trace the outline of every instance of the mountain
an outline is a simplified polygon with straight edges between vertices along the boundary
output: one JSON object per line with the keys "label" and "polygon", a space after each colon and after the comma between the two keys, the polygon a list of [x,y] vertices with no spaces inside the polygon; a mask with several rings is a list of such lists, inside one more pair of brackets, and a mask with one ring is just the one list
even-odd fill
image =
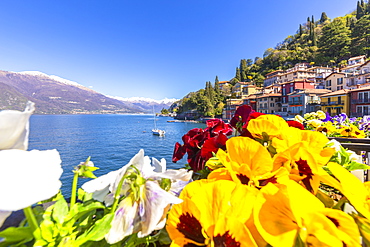
{"label": "mountain", "polygon": [[135,97],[127,98],[108,96],[121,101],[127,104],[130,104],[132,107],[136,107],[140,109],[144,112],[152,113],[154,108],[154,112],[159,113],[163,108],[167,109],[175,102],[179,100],[177,99],[167,99],[167,98],[160,100],[156,100],[148,98],[140,97]]}
{"label": "mountain", "polygon": [[0,109],[12,109],[23,110],[25,103],[29,100],[36,103],[36,114],[86,114],[109,113],[152,113],[152,105],[148,111],[144,104],[143,105],[120,100],[107,96],[85,87],[75,82],[67,80],[57,76],[44,74],[45,73],[34,71],[18,72],[0,71]]}

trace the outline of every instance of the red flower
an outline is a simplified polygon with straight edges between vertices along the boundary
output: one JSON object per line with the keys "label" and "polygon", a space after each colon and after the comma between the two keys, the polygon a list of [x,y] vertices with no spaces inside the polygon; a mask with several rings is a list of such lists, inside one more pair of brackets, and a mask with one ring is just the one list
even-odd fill
{"label": "red flower", "polygon": [[203,129],[197,128],[191,130],[186,134],[182,138],[184,144],[176,143],[175,146],[172,161],[176,163],[179,160],[186,154],[188,155],[187,160],[190,166],[195,172],[203,169],[206,161],[213,156],[212,152],[217,152],[218,148],[222,148],[225,149],[225,144],[227,139],[227,135],[232,135],[232,129],[229,124],[225,124],[222,120],[219,119],[207,120],[207,128]]}
{"label": "red flower", "polygon": [[241,105],[236,111],[233,117],[230,121],[230,125],[236,129],[240,132],[241,132],[241,126],[243,126],[248,121],[250,114],[254,113],[255,112],[250,105]]}
{"label": "red flower", "polygon": [[211,134],[211,136],[217,135],[218,133],[222,133],[226,135],[231,135],[233,130],[229,123],[228,125],[222,121],[223,120],[217,119],[206,120],[207,129],[206,127],[205,131],[209,131]]}
{"label": "red flower", "polygon": [[294,127],[300,129],[300,130],[304,130],[305,129],[303,125],[302,124],[298,122],[293,120],[288,120],[290,121],[286,121],[290,127]]}

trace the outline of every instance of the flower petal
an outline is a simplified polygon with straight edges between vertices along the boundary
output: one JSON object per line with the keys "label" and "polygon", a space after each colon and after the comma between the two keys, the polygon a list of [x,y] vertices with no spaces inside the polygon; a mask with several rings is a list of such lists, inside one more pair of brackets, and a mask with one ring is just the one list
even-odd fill
{"label": "flower petal", "polygon": [[61,186],[60,177],[62,173],[61,160],[58,151],[54,150],[39,151],[39,150],[26,151],[13,149],[0,151],[0,210],[6,210],[13,211],[22,209],[40,201],[48,199],[58,193]]}
{"label": "flower petal", "polygon": [[0,144],[0,150],[9,149],[16,149],[27,150],[28,146],[29,124],[29,119],[31,115],[35,109],[34,102],[28,102],[25,111],[23,112],[11,110],[4,110],[0,112],[0,137],[1,135]]}

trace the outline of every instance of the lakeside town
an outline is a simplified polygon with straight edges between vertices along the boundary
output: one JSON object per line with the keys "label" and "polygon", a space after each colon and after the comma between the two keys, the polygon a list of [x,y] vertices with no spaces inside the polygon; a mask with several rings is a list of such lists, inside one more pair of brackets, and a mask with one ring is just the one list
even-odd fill
{"label": "lakeside town", "polygon": [[[277,114],[285,117],[294,116],[298,114],[303,115],[303,114],[320,110],[327,112],[332,116],[344,113],[351,117],[356,117],[369,114],[370,100],[370,61],[364,55],[348,58],[347,65],[340,68],[336,68],[315,66],[309,63],[298,63],[292,68],[285,70],[277,70],[267,74],[262,88],[247,82],[237,82],[232,88],[231,93],[235,96],[226,100],[226,105],[223,111],[222,119],[231,119],[238,107],[242,105],[248,104],[256,111],[269,114]],[[229,85],[229,81],[219,81],[220,89]]]}

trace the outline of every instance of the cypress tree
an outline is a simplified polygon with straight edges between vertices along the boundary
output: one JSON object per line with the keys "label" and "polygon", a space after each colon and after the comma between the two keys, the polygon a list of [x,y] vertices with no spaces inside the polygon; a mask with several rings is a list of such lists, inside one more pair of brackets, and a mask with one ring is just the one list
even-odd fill
{"label": "cypress tree", "polygon": [[238,68],[237,66],[236,71],[235,79],[239,82],[241,81],[241,75],[239,67]]}
{"label": "cypress tree", "polygon": [[214,86],[214,90],[218,98],[220,95],[219,81],[218,76],[216,76]]}
{"label": "cypress tree", "polygon": [[299,26],[299,36],[302,36],[303,32],[303,29],[301,23]]}
{"label": "cypress tree", "polygon": [[243,82],[245,82],[247,78],[246,76],[247,68],[247,64],[246,59],[242,59],[240,62],[240,80]]}
{"label": "cypress tree", "polygon": [[313,24],[314,27],[315,25],[314,16],[312,14],[311,21],[312,25]]}
{"label": "cypress tree", "polygon": [[361,4],[358,0],[357,4],[356,17],[358,21],[365,13],[365,10],[363,4],[363,0],[361,2]]}

